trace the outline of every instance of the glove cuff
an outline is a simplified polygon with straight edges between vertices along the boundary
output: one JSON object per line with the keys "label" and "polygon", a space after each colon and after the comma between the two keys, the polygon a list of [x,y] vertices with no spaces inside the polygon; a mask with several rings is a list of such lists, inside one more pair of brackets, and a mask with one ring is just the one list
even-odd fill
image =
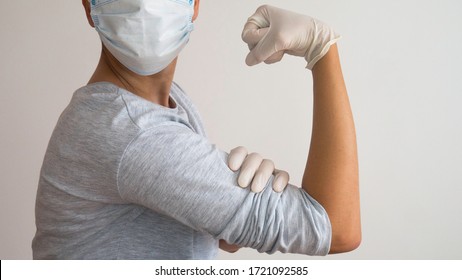
{"label": "glove cuff", "polygon": [[311,70],[314,66],[328,51],[332,45],[343,37],[336,33],[333,29],[322,23],[316,20],[315,19],[316,30],[314,35],[315,37],[312,44],[308,50],[305,58],[308,63],[306,67],[307,69]]}

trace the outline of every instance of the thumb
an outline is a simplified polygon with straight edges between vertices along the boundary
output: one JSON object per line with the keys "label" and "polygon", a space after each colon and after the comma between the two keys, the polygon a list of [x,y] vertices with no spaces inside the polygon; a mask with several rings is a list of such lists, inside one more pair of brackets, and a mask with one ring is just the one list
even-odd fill
{"label": "thumb", "polygon": [[264,61],[267,64],[272,64],[281,61],[284,56],[285,52],[284,51],[281,51],[277,52],[272,55]]}

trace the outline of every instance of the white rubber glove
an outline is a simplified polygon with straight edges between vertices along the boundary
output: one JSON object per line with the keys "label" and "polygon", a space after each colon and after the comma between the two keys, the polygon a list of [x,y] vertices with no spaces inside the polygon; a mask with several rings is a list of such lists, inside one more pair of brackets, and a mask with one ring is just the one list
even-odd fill
{"label": "white rubber glove", "polygon": [[263,5],[250,17],[245,25],[242,35],[243,41],[247,43],[251,51],[246,58],[247,65],[252,66],[262,62],[263,61],[268,64],[277,62],[281,60],[285,53],[296,56],[304,57],[308,63],[307,68],[311,70],[316,63],[327,53],[331,45],[338,41],[341,37],[334,30],[318,20],[311,17],[278,8],[268,5]]}
{"label": "white rubber glove", "polygon": [[247,188],[251,183],[251,191],[256,193],[261,192],[264,188],[271,175],[275,175],[273,182],[273,190],[277,192],[283,192],[289,181],[289,174],[285,171],[275,169],[274,162],[268,159],[263,159],[261,155],[257,153],[248,154],[247,149],[241,146],[231,150],[228,159],[228,165],[231,170],[236,171],[240,169],[240,173],[238,179],[238,184],[243,188]]}

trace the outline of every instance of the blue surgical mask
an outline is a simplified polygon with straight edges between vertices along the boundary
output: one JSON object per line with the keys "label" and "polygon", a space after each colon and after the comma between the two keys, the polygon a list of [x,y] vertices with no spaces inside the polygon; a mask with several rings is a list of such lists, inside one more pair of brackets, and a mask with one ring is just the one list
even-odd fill
{"label": "blue surgical mask", "polygon": [[166,68],[178,55],[189,40],[189,36],[193,28],[192,18],[194,13],[194,0],[91,0],[91,15],[102,42],[115,58],[126,67],[137,74],[145,76],[155,74]]}

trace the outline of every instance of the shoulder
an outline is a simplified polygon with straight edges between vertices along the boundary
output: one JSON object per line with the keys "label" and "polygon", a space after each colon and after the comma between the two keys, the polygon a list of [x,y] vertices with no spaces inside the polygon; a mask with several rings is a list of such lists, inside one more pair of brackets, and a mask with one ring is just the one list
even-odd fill
{"label": "shoulder", "polygon": [[171,90],[171,94],[177,103],[188,111],[192,110],[191,109],[195,110],[193,102],[189,95],[186,92],[180,85],[175,82],[172,82]]}
{"label": "shoulder", "polygon": [[188,122],[191,126],[195,132],[205,137],[207,136],[201,116],[192,99],[177,83],[173,82],[171,89],[171,94],[179,106],[179,110],[184,109],[186,116],[187,114]]}

